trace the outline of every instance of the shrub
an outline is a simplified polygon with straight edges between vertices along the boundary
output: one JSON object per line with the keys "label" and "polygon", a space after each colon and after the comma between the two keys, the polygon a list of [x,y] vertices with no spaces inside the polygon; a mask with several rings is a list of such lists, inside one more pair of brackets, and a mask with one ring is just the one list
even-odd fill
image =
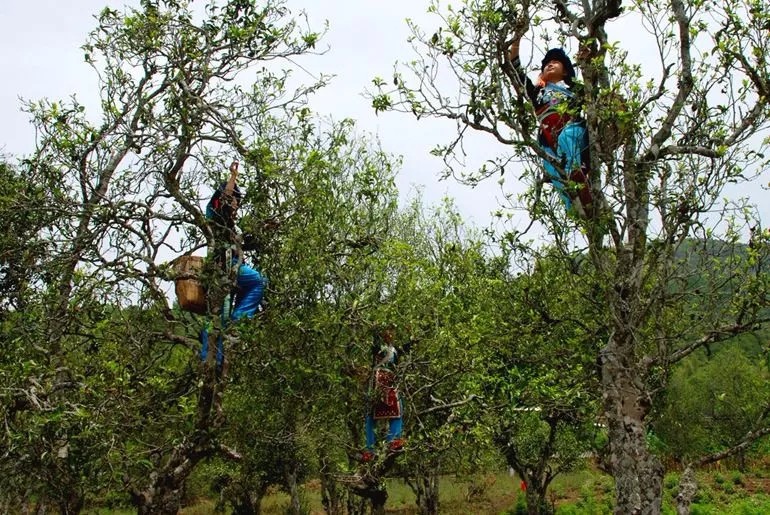
{"label": "shrub", "polygon": [[604,494],[611,494],[614,490],[614,482],[612,478],[607,476],[600,476],[596,481],[596,486],[597,490]]}
{"label": "shrub", "polygon": [[714,497],[712,490],[706,485],[701,485],[696,493],[693,498],[693,504],[708,504],[712,502]]}
{"label": "shrub", "polygon": [[517,496],[515,504],[513,510],[509,511],[507,515],[527,515],[528,511],[527,510],[527,505],[525,495],[521,494]]}
{"label": "shrub", "polygon": [[731,506],[730,514],[731,513],[738,515],[758,515],[770,513],[770,497],[761,495],[746,499],[741,499]]}
{"label": "shrub", "polygon": [[665,476],[664,481],[664,485],[665,489],[670,490],[678,487],[680,477],[678,473],[670,473]]}
{"label": "shrub", "polygon": [[567,492],[567,488],[563,485],[558,483],[553,483],[549,489],[550,495],[556,499],[560,499],[565,497]]}
{"label": "shrub", "polygon": [[580,498],[574,506],[579,510],[574,513],[588,513],[595,514],[612,513],[611,499],[609,507],[606,503],[603,504],[597,501],[592,490],[587,484],[581,489]]}
{"label": "shrub", "polygon": [[700,504],[693,503],[690,508],[690,515],[719,515],[720,511],[713,506],[708,504],[704,505]]}

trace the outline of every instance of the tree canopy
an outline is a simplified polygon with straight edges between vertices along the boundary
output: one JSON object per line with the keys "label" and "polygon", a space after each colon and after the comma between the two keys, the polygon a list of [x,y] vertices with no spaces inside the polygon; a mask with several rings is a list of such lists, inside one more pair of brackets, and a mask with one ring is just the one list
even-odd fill
{"label": "tree canopy", "polygon": [[[466,0],[454,6],[429,2],[437,27],[411,25],[416,59],[397,66],[393,80],[375,79],[373,109],[451,120],[457,135],[434,150],[456,177],[471,184],[497,176],[523,181],[527,190],[500,208],[501,226],[478,228],[467,223],[452,199],[428,208],[420,197],[401,200],[394,181],[402,161],[349,119],[323,118],[307,102],[329,77],[292,87],[293,57],[314,52],[324,33],[307,28],[283,1],[221,1],[204,6],[176,0],[142,0],[136,8],[102,10],[82,50],[101,87],[99,108],[91,113],[75,98],[26,102],[37,136],[34,153],[0,162],[0,316],[5,351],[0,356],[0,501],[13,508],[32,501],[74,514],[94,504],[133,504],[140,513],[177,513],[183,501],[184,485],[199,473],[236,513],[256,513],[269,486],[278,485],[290,495],[290,512],[303,513],[302,483],[319,476],[327,512],[364,512],[350,484],[369,473],[378,489],[385,474],[400,476],[414,491],[421,514],[439,512],[439,475],[507,464],[526,481],[529,513],[547,513],[546,490],[556,475],[580,466],[588,454],[616,480],[616,513],[659,513],[664,452],[688,469],[749,450],[770,428],[764,334],[767,319],[770,236],[750,198],[733,197],[733,186],[757,187],[769,163],[768,7],[758,2],[598,2]],[[580,71],[581,119],[588,133],[591,207],[582,214],[566,212],[543,175],[537,118],[508,50],[521,35],[524,66],[539,68],[540,48],[564,47]],[[221,228],[205,215],[207,201],[234,159],[241,165],[238,232],[248,236],[227,243],[269,279],[264,305],[251,320],[228,321],[219,312],[224,299],[235,290],[232,271],[213,256]],[[395,375],[404,404],[405,444],[397,453],[380,441],[374,466],[360,463],[373,338],[384,326],[392,329],[402,353]],[[184,312],[170,295],[174,279],[200,279],[210,300],[206,314]],[[469,130],[491,137],[501,150],[476,171],[461,165]],[[654,64],[634,62],[631,42],[614,28],[630,21],[648,29],[642,37],[660,60]],[[201,329],[222,340],[224,363],[201,357]],[[202,271],[189,278],[174,268],[174,257],[207,254]],[[681,508],[690,503],[692,474],[683,473]],[[511,207],[528,218],[512,228],[502,215]]]}

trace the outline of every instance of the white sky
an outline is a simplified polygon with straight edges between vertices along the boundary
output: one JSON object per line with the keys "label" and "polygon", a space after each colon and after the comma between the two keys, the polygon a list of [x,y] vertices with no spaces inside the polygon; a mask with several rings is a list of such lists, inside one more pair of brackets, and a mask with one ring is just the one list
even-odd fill
{"label": "white sky", "polygon": [[[441,160],[429,155],[429,150],[439,143],[446,143],[455,132],[453,121],[416,121],[412,116],[398,113],[375,113],[362,93],[376,75],[391,80],[394,62],[411,60],[414,56],[407,40],[409,33],[405,18],[413,19],[427,31],[433,31],[440,20],[425,13],[429,0],[286,0],[292,12],[307,11],[311,27],[321,29],[325,20],[329,20],[330,30],[321,45],[330,47],[325,55],[303,57],[299,63],[310,73],[324,73],[337,75],[330,85],[311,99],[311,106],[319,115],[329,115],[337,120],[348,117],[357,120],[359,131],[378,135],[386,151],[404,157],[398,183],[402,198],[412,194],[416,185],[423,188],[426,203],[435,204],[444,194],[453,197],[467,221],[486,227],[491,218],[488,214],[497,207],[502,196],[501,188],[493,178],[474,189],[451,180],[438,182],[438,174],[444,168]],[[76,94],[80,102],[91,108],[96,107],[96,78],[92,69],[84,63],[81,46],[96,23],[92,16],[106,5],[120,10],[126,3],[136,5],[137,0],[0,0],[0,68],[3,72],[0,89],[0,153],[19,156],[33,149],[34,135],[26,114],[20,111],[19,97],[33,100],[45,97],[56,99]],[[624,16],[613,23],[613,33],[626,35],[633,30],[635,44],[622,45],[630,50],[629,58],[642,63],[653,77],[659,74],[659,63],[646,45],[637,20]],[[470,152],[469,162],[475,164],[505,151],[487,136],[473,135],[466,147]],[[516,183],[516,173],[508,173],[505,187],[521,191],[524,186]],[[527,226],[527,216],[514,217],[508,228]],[[746,195],[753,186],[745,185],[725,194]],[[297,68],[295,77],[302,82],[304,72]],[[761,207],[770,205],[756,198]]]}
{"label": "white sky", "polygon": [[[445,195],[453,197],[468,221],[484,227],[490,221],[489,212],[497,206],[501,188],[493,179],[473,189],[450,180],[439,182],[438,175],[443,168],[442,160],[429,155],[429,150],[455,133],[455,127],[451,121],[418,121],[409,115],[397,113],[375,114],[368,101],[362,94],[375,76],[392,77],[394,62],[411,59],[413,55],[407,39],[409,33],[405,18],[423,20],[428,27],[436,26],[438,20],[425,14],[428,2],[420,0],[286,0],[292,12],[306,11],[311,27],[321,29],[325,20],[329,20],[329,32],[319,48],[330,47],[324,55],[303,57],[300,65],[311,73],[335,74],[332,84],[311,99],[311,106],[319,115],[328,115],[337,120],[348,117],[357,120],[358,131],[377,135],[386,151],[403,157],[403,165],[397,181],[402,197],[414,194],[414,187],[422,187],[426,203],[435,204]],[[42,98],[61,99],[74,94],[90,111],[98,106],[95,72],[83,61],[83,52],[80,47],[96,24],[93,16],[106,6],[121,10],[125,4],[135,5],[139,2],[129,0],[0,0],[0,68],[3,72],[0,89],[0,153],[18,156],[33,150],[34,134],[26,114],[20,111],[20,96],[31,101]],[[490,141],[480,143],[476,160],[483,160],[491,152],[499,152],[501,148]],[[294,76],[302,82],[305,72],[297,68]],[[311,82],[311,77],[306,75],[304,82]]]}

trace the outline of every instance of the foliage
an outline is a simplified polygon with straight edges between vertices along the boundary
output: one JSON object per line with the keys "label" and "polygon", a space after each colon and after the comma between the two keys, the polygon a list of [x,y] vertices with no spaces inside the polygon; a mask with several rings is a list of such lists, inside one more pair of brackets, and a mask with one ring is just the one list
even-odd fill
{"label": "foliage", "polygon": [[736,445],[746,433],[762,424],[770,394],[768,390],[767,371],[764,363],[751,360],[740,350],[730,351],[726,350],[717,353],[709,359],[696,359],[674,371],[667,392],[667,400],[662,405],[661,413],[654,423],[655,432],[666,442],[668,451],[679,459],[714,453]]}
{"label": "foliage", "polygon": [[[396,73],[392,92],[378,79],[374,108],[459,120],[458,138],[434,151],[470,183],[521,165],[527,192],[508,200],[529,212],[533,227],[549,235],[541,241],[519,227],[502,236],[470,228],[450,200],[428,212],[417,198],[399,210],[393,177],[400,163],[347,121],[321,122],[305,101],[327,78],[289,92],[288,58],[312,51],[322,34],[303,29],[281,1],[212,3],[197,12],[187,0],[143,0],[137,9],[102,10],[82,51],[98,76],[101,95],[99,112],[89,114],[76,98],[25,103],[38,135],[36,152],[18,163],[0,163],[0,327],[5,349],[0,358],[0,411],[6,428],[0,437],[0,501],[13,506],[31,498],[70,514],[89,504],[133,502],[141,513],[177,513],[186,477],[202,462],[208,465],[199,477],[236,510],[255,511],[271,485],[286,490],[294,514],[308,510],[303,482],[316,475],[329,482],[357,471],[373,334],[382,326],[394,325],[402,356],[397,379],[405,402],[406,446],[392,471],[407,482],[423,514],[439,510],[441,473],[473,474],[506,461],[527,479],[529,512],[547,509],[545,491],[555,476],[577,469],[587,450],[609,451],[599,459],[615,476],[617,512],[654,511],[661,506],[662,468],[647,442],[654,436],[678,457],[690,460],[704,453],[736,453],[767,432],[766,356],[738,335],[761,331],[767,319],[769,238],[748,201],[722,202],[727,186],[750,181],[768,165],[764,132],[768,127],[766,8],[738,1],[632,5],[631,16],[648,24],[661,55],[661,77],[648,77],[606,33],[620,14],[620,3],[467,0],[458,8],[429,5],[443,26],[426,34],[412,25],[419,58]],[[575,44],[583,81],[585,122],[591,136],[591,186],[597,205],[584,217],[567,216],[543,194],[533,112],[521,97],[522,87],[505,56],[511,35],[524,22],[550,43]],[[225,328],[225,367],[200,362],[198,332],[207,321],[168,305],[169,282],[177,276],[167,260],[179,254],[201,253],[216,237],[202,206],[232,158],[242,163],[241,229],[257,242],[258,251],[242,254],[270,279],[265,309],[255,318]],[[457,170],[455,158],[467,127],[492,135],[506,151],[474,173]],[[607,479],[586,485],[576,510],[609,511]],[[224,273],[202,275],[211,297],[232,287]],[[722,480],[719,495],[743,489],[743,477]],[[456,79],[454,96],[442,92],[445,71]],[[612,145],[601,136],[609,125],[620,137]],[[595,425],[600,408],[606,434]]]}
{"label": "foliage", "polygon": [[189,1],[148,1],[123,13],[105,7],[97,16],[97,26],[84,46],[84,58],[96,70],[101,93],[100,113],[88,113],[75,97],[65,101],[42,100],[25,103],[38,135],[36,151],[21,164],[30,186],[11,175],[3,183],[2,209],[16,213],[6,218],[10,236],[3,239],[3,255],[19,254],[28,270],[23,275],[4,265],[10,287],[4,295],[3,339],[14,342],[3,360],[4,385],[2,402],[7,428],[3,435],[3,490],[59,504],[63,511],[77,511],[89,497],[111,489],[122,489],[142,510],[175,511],[182,481],[194,463],[219,449],[207,427],[212,421],[211,403],[199,402],[211,383],[197,363],[199,320],[168,307],[169,255],[199,249],[213,234],[199,207],[206,183],[218,177],[225,157],[238,156],[249,164],[255,152],[271,143],[269,130],[302,110],[305,96],[324,83],[325,79],[286,95],[287,71],[270,64],[311,49],[319,34],[303,32],[282,3],[269,1],[260,6],[239,1],[208,5],[202,17],[193,14]]}
{"label": "foliage", "polygon": [[[446,118],[457,125],[457,137],[435,149],[451,173],[472,184],[491,176],[517,174],[528,188],[523,194],[507,196],[511,207],[525,209],[533,223],[515,227],[504,239],[510,248],[529,257],[540,253],[530,239],[545,237],[566,265],[576,253],[587,257],[586,269],[596,307],[586,315],[600,318],[595,362],[601,367],[603,416],[608,428],[609,444],[606,465],[617,479],[617,511],[659,510],[663,467],[647,444],[648,422],[655,395],[665,389],[672,366],[702,347],[759,329],[766,318],[768,291],[765,238],[755,207],[746,199],[724,199],[732,184],[752,184],[768,165],[768,69],[767,10],[747,1],[656,4],[639,2],[626,6],[617,1],[579,2],[468,0],[455,6],[430,3],[438,28],[426,29],[411,23],[415,59],[397,67],[392,81],[375,79],[374,109],[411,113],[418,118]],[[524,35],[530,48],[564,46],[581,71],[582,115],[589,137],[590,189],[594,200],[583,215],[567,215],[544,194],[540,160],[547,158],[537,139],[537,118],[508,55],[510,44]],[[483,165],[469,172],[464,169],[464,139],[471,128],[500,142],[500,156],[484,156]],[[660,66],[644,67],[635,61],[630,49],[638,45],[660,49]],[[628,41],[611,39],[614,27],[630,20],[649,31]],[[745,254],[736,243],[746,239],[752,226],[753,247]],[[766,433],[764,429],[743,436],[754,439]],[[620,105],[626,113],[612,115]]]}
{"label": "foliage", "polygon": [[355,362],[365,363],[368,347],[360,347],[359,335],[367,330],[360,319],[378,300],[376,283],[367,278],[380,271],[372,266],[373,256],[387,236],[396,205],[393,184],[394,162],[383,151],[356,135],[351,121],[316,127],[309,118],[302,118],[270,151],[273,156],[281,156],[284,172],[257,186],[268,206],[247,202],[243,221],[263,219],[255,210],[262,208],[273,214],[277,228],[270,233],[259,259],[271,282],[267,308],[256,323],[238,324],[239,344],[228,348],[232,381],[224,404],[231,420],[226,439],[243,452],[240,477],[254,484],[278,484],[290,490],[290,475],[297,474],[292,481],[301,482],[311,471],[317,475],[319,458],[328,459],[333,472],[340,473],[347,464],[345,449],[355,449],[350,428],[362,428],[362,404],[355,379],[350,373]]}

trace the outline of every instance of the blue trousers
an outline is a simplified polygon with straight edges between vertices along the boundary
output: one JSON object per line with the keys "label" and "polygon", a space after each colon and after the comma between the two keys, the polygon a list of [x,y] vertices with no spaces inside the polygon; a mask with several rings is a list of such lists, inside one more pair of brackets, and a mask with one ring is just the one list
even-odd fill
{"label": "blue trousers", "polygon": [[237,279],[237,290],[235,296],[235,300],[231,315],[231,320],[236,320],[253,317],[258,309],[264,294],[264,290],[267,282],[260,272],[253,268],[245,264],[241,264],[239,268]]}
{"label": "blue trousers", "polygon": [[[252,318],[257,311],[264,295],[264,291],[267,281],[259,271],[245,264],[241,264],[238,271],[237,282],[237,289],[235,295],[235,300],[231,310],[228,305],[229,299],[225,301],[221,314],[222,328],[226,327],[230,320],[238,320],[244,318]],[[209,327],[205,326],[200,332],[201,350],[201,360],[205,361],[208,353],[208,345]],[[217,346],[216,363],[221,366],[224,358],[224,348],[222,336],[217,337]]]}
{"label": "blue trousers", "polygon": [[[366,449],[372,450],[376,443],[376,424],[378,421],[374,420],[373,415],[369,412],[366,416],[365,423]],[[403,421],[402,416],[397,418],[388,419],[388,432],[386,436],[386,441],[390,442],[401,436],[403,429]],[[403,405],[401,410],[403,413]]]}
{"label": "blue trousers", "polygon": [[[546,144],[541,147],[549,154],[556,157],[563,164],[565,173],[567,177],[575,170],[580,168],[582,164],[582,153],[588,146],[588,140],[586,128],[582,123],[568,123],[561,131],[558,136],[556,152]],[[566,191],[564,181],[567,179],[547,160],[543,160],[544,167],[568,210],[571,208],[572,202],[570,197]]]}

